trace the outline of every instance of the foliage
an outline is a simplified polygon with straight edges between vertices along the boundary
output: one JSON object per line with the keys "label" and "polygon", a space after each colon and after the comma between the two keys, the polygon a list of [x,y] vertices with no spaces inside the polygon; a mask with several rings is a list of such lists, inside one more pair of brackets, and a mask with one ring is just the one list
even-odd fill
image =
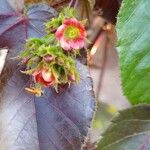
{"label": "foliage", "polygon": [[148,105],[144,105],[140,106],[136,106],[132,108],[126,110],[120,111],[118,115],[112,120],[112,123],[108,129],[104,132],[103,137],[99,143],[97,149],[98,150],[124,150],[143,149],[149,149],[150,143],[149,139],[150,133],[150,106]]}
{"label": "foliage", "polygon": [[64,7],[69,6],[67,5],[71,4],[71,6],[76,8],[78,11],[77,10],[78,16],[78,18],[81,19],[88,19],[88,20],[90,24],[92,12],[95,2],[95,0],[25,0],[26,5],[27,4],[30,4],[42,2],[46,2],[47,3],[51,6],[57,9],[58,10],[62,9]]}
{"label": "foliage", "polygon": [[149,39],[150,30],[149,25],[150,9],[148,9],[149,4],[150,6],[150,1],[142,0],[144,1],[138,0],[131,1],[127,0],[123,0],[123,4],[118,16],[117,28],[118,38],[118,45],[121,69],[122,85],[124,93],[132,104],[145,103],[150,103],[150,70],[150,55],[149,51],[150,47],[150,37]]}
{"label": "foliage", "polygon": [[55,2],[55,0],[25,0],[26,5],[27,4],[31,4],[36,3],[46,2],[51,4]]}
{"label": "foliage", "polygon": [[[57,47],[57,42],[53,34],[45,35],[44,23],[49,34],[54,31],[62,24],[65,15],[69,18],[74,16],[74,9],[66,10],[58,15],[54,9],[46,5],[41,4],[35,5],[22,13],[21,9],[15,10],[10,6],[7,0],[1,0],[0,3],[0,17],[0,48],[8,47],[9,51],[4,70],[0,78],[0,133],[1,137],[0,142],[0,146],[4,149],[19,149],[17,148],[32,150],[36,149],[51,150],[81,150],[84,143],[92,120],[95,107],[94,95],[92,89],[92,84],[90,76],[86,66],[79,62],[79,60],[72,60],[73,55],[64,54],[63,50]],[[150,62],[149,64],[150,57],[149,52],[150,44],[149,35],[150,31],[149,24],[150,9],[148,8],[150,4],[149,0],[133,0],[132,2],[128,0],[123,0],[122,6],[118,16],[117,27],[119,56],[121,71],[122,84],[124,93],[132,104],[145,103],[150,103]],[[107,130],[103,133],[102,138],[98,144],[97,150],[122,150],[145,149],[150,149],[150,105],[145,104],[132,107],[126,110],[120,111],[117,116],[113,119],[111,124]],[[30,56],[34,57],[26,64],[30,69],[37,60],[37,56],[45,56],[47,52],[56,57],[60,56],[63,58],[58,61],[65,60],[77,68],[81,79],[78,84],[73,84],[70,88],[66,85],[60,86],[59,93],[52,89],[46,88],[44,95],[38,98],[25,92],[24,88],[31,85],[32,81],[28,75],[21,74],[20,70],[24,70],[25,66],[18,66],[18,60],[11,59],[21,52],[21,58]],[[102,9],[104,17],[109,21],[115,23],[121,0],[103,1],[96,0],[95,8],[97,7]],[[79,18],[87,18],[90,22],[91,16],[91,12],[94,2],[93,0],[79,0],[77,4],[74,0],[72,6],[78,9]],[[51,0],[26,0],[26,3],[48,2],[48,4],[58,9],[71,1],[59,0],[55,1]],[[101,123],[98,119],[101,117],[98,109],[94,123],[94,127],[100,127]],[[26,40],[27,40],[26,51],[22,52]],[[32,48],[37,49],[31,54]],[[31,38],[30,40],[26,39]]]}
{"label": "foliage", "polygon": [[30,80],[29,76],[23,74],[19,71],[26,69],[22,66],[18,66],[18,61],[13,59],[12,58],[19,54],[23,49],[26,39],[31,38],[37,38],[45,35],[43,24],[48,20],[56,16],[57,12],[52,8],[46,5],[42,4],[35,5],[27,10],[26,14],[23,14],[13,9],[6,0],[0,0],[0,7],[3,6],[0,10],[0,47],[8,47],[9,51],[4,70],[0,78],[0,115],[1,113],[0,122],[0,132],[1,138],[0,143],[0,147],[4,149],[22,149],[35,150],[39,149],[54,150],[59,149],[66,150],[81,149],[88,132],[88,128],[90,127],[95,107],[94,95],[92,89],[92,84],[90,76],[86,66],[82,64],[77,60],[76,64],[81,77],[80,83],[76,85],[72,85],[70,88],[66,87],[61,88],[59,94],[55,92],[55,90],[47,88],[45,91],[45,95],[39,98],[25,92],[24,88],[30,85],[31,80]]}

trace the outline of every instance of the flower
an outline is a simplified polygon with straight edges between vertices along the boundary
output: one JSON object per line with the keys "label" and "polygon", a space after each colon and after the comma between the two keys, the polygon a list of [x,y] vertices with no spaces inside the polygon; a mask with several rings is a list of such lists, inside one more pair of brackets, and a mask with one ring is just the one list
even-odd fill
{"label": "flower", "polygon": [[34,78],[35,83],[40,83],[46,86],[46,87],[52,85],[54,83],[55,79],[51,72],[45,69],[40,69],[42,70],[38,70],[36,71],[32,74]]}
{"label": "flower", "polygon": [[55,34],[57,39],[59,40],[61,47],[65,50],[80,49],[84,47],[85,42],[86,32],[85,28],[77,19],[73,18],[71,19],[66,19],[62,25],[58,28]]}

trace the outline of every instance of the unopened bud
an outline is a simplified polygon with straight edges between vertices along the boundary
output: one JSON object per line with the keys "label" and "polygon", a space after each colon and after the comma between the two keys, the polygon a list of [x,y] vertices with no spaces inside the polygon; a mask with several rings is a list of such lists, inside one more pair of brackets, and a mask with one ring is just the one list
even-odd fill
{"label": "unopened bud", "polygon": [[69,78],[70,81],[75,81],[76,79],[75,80],[75,75],[70,75]]}
{"label": "unopened bud", "polygon": [[44,61],[46,61],[48,63],[52,61],[53,59],[54,58],[50,55],[47,55],[43,57]]}

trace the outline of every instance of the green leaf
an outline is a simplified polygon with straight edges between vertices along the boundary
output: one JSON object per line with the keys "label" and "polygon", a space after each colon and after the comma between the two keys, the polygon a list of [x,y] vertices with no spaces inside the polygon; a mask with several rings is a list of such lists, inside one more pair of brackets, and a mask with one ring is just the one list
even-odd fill
{"label": "green leaf", "polygon": [[124,93],[132,104],[145,103],[150,103],[150,37],[149,39],[150,31],[150,11],[149,7],[150,5],[150,1],[148,0],[132,0],[132,2],[129,0],[124,0],[122,6],[122,7],[118,16],[117,28],[118,38],[119,38],[118,43],[119,55],[120,59],[121,73],[123,89]]}
{"label": "green leaf", "polygon": [[98,145],[97,150],[138,150],[143,148],[144,146],[145,150],[146,150],[150,149],[150,105],[140,105],[129,109],[119,112],[117,116],[112,120],[112,123],[108,129],[103,134],[103,136]]}

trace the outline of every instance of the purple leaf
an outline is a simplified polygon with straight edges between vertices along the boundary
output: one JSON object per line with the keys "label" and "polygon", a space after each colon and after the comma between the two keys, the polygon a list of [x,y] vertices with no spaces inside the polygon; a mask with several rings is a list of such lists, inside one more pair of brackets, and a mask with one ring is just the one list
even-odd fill
{"label": "purple leaf", "polygon": [[[80,73],[82,79],[78,85],[71,85],[71,87],[66,87],[62,88],[60,94],[56,93],[54,89],[49,90],[49,89],[46,90],[44,96],[35,101],[37,113],[37,118],[38,128],[40,128],[43,130],[39,130],[39,136],[41,148],[41,150],[51,150],[51,147],[49,147],[49,140],[52,140],[51,141],[55,147],[54,149],[65,150],[79,150],[81,147],[81,145],[84,141],[86,134],[87,136],[88,129],[90,126],[91,121],[94,108],[94,94],[93,94],[91,85],[92,85],[90,76],[86,66],[82,65],[81,63],[77,62],[77,68],[79,69]],[[51,134],[49,135],[43,133],[49,133]]]}
{"label": "purple leaf", "polygon": [[42,4],[36,5],[30,8],[25,15],[15,11],[6,0],[0,0],[0,48],[7,47],[9,48],[9,52],[3,72],[0,78],[0,150],[6,150],[11,149],[18,150],[22,149],[27,150],[77,150],[81,149],[91,123],[95,107],[94,95],[92,89],[92,84],[87,67],[77,61],[77,68],[79,69],[81,76],[81,80],[79,84],[71,85],[71,88],[66,87],[62,88],[59,94],[56,93],[54,89],[46,89],[45,93],[42,97],[38,98],[25,92],[24,88],[29,86],[30,82],[30,77],[20,73],[20,70],[24,70],[24,67],[18,66],[18,62],[11,58],[16,56],[23,48],[26,39],[30,37],[40,37],[45,34],[43,23],[47,20],[57,15],[57,13],[54,9]]}

